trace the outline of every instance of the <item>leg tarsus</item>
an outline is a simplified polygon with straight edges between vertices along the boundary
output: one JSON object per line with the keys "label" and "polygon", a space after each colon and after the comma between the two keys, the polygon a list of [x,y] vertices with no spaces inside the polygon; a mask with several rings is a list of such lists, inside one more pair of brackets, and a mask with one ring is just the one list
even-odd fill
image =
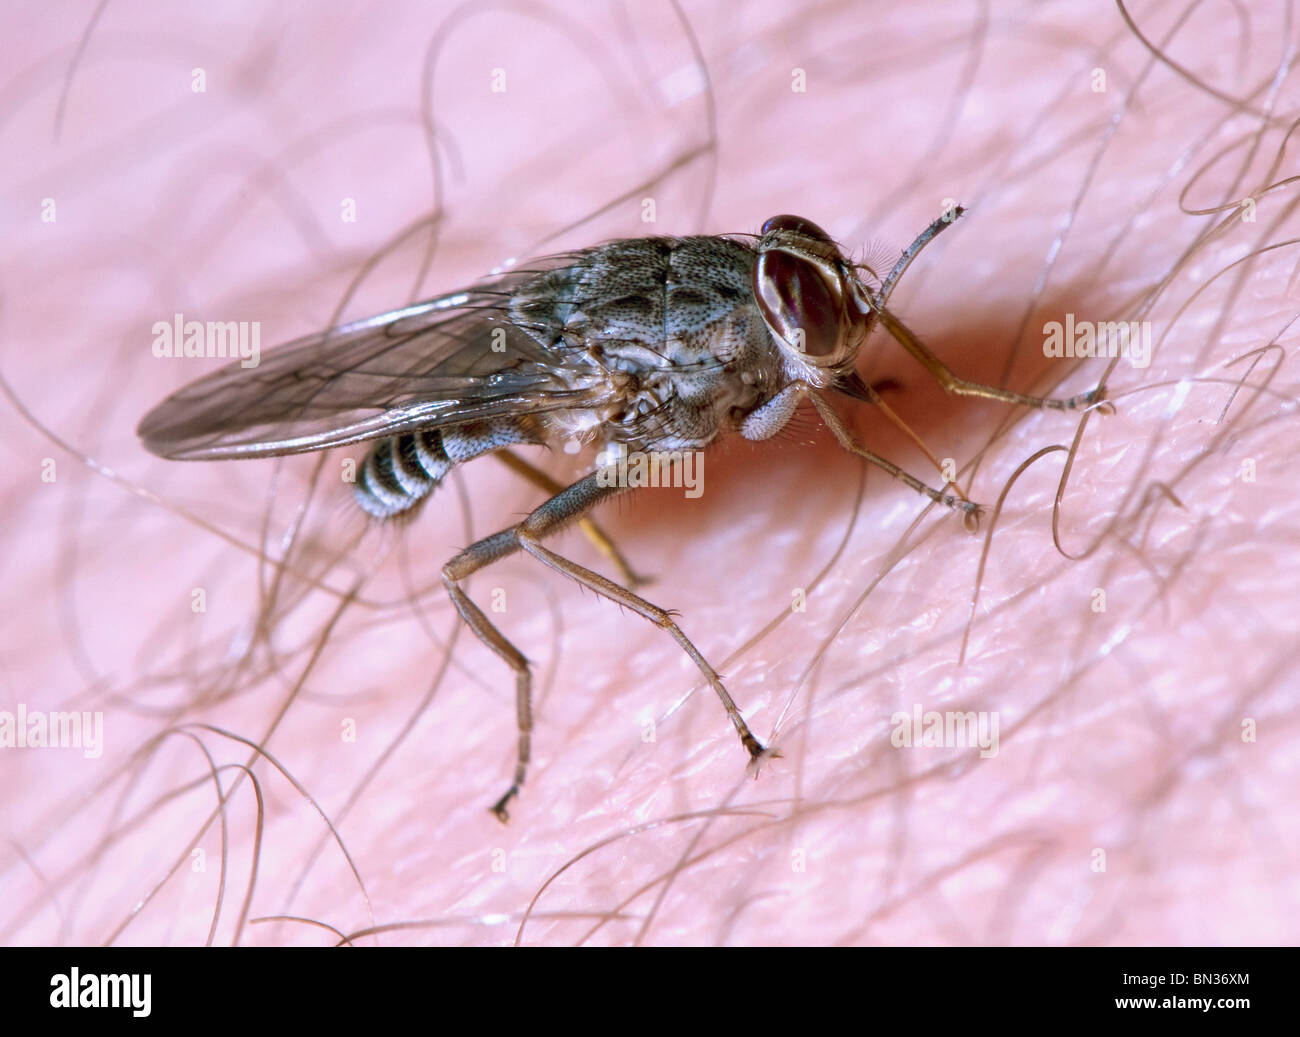
{"label": "leg tarsus", "polygon": [[749,746],[745,746],[750,750],[751,758],[747,767],[753,772],[753,776],[756,781],[763,764],[771,760],[783,758],[783,752],[778,748],[765,748],[755,740],[758,752]]}
{"label": "leg tarsus", "polygon": [[1080,410],[1096,407],[1098,413],[1112,415],[1116,412],[1114,405],[1107,400],[1104,387],[1099,387],[1084,393],[1080,394],[1067,400],[1067,409]]}
{"label": "leg tarsus", "polygon": [[509,814],[507,808],[509,801],[518,796],[520,790],[517,785],[512,784],[505,794],[490,808],[492,812],[503,825],[509,822]]}

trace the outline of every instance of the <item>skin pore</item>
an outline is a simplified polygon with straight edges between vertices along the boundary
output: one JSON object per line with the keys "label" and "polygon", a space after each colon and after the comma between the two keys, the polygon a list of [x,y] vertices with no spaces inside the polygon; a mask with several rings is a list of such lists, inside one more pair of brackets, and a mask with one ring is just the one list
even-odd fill
{"label": "skin pore", "polygon": [[[486,14],[395,3],[381,21],[346,10],[248,8],[158,26],[144,6],[116,5],[85,26],[27,13],[28,60],[8,92],[11,251],[3,270],[4,377],[12,402],[3,469],[9,568],[3,710],[102,712],[104,750],[4,750],[3,940],[14,943],[500,944],[1274,943],[1294,940],[1296,584],[1294,304],[1286,9],[1167,5],[1060,3],[1048,5],[714,4],[494,8]],[[154,357],[154,324],[174,319],[260,321],[261,347],[466,284],[504,260],[644,234],[751,232],[780,211],[806,216],[878,270],[954,202],[971,211],[921,253],[893,295],[893,312],[963,378],[1064,397],[1105,382],[1116,413],[1077,416],[948,395],[884,333],[871,337],[857,368],[939,459],[953,458],[962,490],[988,507],[977,533],[841,450],[806,405],[773,441],[724,443],[706,455],[699,498],[668,488],[626,494],[594,516],[724,679],[756,735],[783,752],[755,776],[715,696],[667,635],[524,557],[513,557],[474,576],[469,591],[536,668],[532,767],[504,828],[487,810],[509,783],[516,749],[512,674],[456,622],[438,573],[464,544],[516,522],[546,496],[489,458],[464,466],[404,528],[368,529],[351,504],[344,450],[277,461],[183,464],[150,458],[133,433],[148,407],[221,361]],[[1045,357],[1045,324],[1149,320],[1151,364]],[[997,717],[997,748],[890,744],[915,708]],[[880,410],[845,400],[836,407],[864,443],[932,485],[944,480]],[[519,452],[564,482],[591,462],[560,450]],[[615,571],[575,529],[547,545],[606,574]]]}

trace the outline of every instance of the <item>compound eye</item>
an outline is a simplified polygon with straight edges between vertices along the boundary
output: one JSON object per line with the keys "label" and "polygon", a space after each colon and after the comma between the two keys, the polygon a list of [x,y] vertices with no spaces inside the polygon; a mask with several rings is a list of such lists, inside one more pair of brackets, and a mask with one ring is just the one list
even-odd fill
{"label": "compound eye", "polygon": [[755,266],[753,289],[760,310],[771,332],[798,350],[812,357],[827,357],[835,352],[841,339],[842,305],[838,294],[829,286],[821,269],[812,262],[780,248],[761,251]]}
{"label": "compound eye", "polygon": [[797,216],[785,214],[772,217],[765,222],[761,231],[763,237],[778,231],[786,231],[800,234],[827,243],[832,243],[832,239],[821,228],[811,221]]}

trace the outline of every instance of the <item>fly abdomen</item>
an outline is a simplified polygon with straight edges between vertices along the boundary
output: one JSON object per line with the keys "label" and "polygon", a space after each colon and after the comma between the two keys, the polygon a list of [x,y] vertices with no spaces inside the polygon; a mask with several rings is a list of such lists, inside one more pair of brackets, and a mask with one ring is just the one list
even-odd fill
{"label": "fly abdomen", "polygon": [[354,491],[357,502],[363,510],[378,519],[389,519],[412,509],[435,489],[454,463],[447,455],[439,429],[426,429],[388,438],[376,444],[365,458]]}
{"label": "fly abdomen", "polygon": [[453,466],[490,452],[517,444],[543,442],[545,429],[533,416],[520,417],[497,418],[454,426],[424,429],[388,438],[377,443],[365,458],[354,491],[357,502],[368,513],[378,519],[390,519],[408,512],[433,492]]}

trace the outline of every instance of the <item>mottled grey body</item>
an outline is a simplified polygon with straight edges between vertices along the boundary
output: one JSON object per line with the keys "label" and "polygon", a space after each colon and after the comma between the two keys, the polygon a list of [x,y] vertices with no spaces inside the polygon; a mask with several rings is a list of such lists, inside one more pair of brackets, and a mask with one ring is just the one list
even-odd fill
{"label": "mottled grey body", "polygon": [[[584,391],[582,406],[528,419],[507,416],[460,426],[402,434],[379,442],[364,460],[356,487],[357,502],[371,515],[387,519],[410,509],[429,496],[455,463],[516,443],[552,443],[569,439],[624,444],[631,451],[701,450],[727,429],[737,427],[788,381],[786,366],[755,302],[752,285],[756,255],[754,247],[721,237],[627,239],[581,252],[570,264],[543,271],[514,286],[505,307],[508,321],[561,363],[569,388]],[[598,396],[597,406],[590,405],[591,390]]]}

